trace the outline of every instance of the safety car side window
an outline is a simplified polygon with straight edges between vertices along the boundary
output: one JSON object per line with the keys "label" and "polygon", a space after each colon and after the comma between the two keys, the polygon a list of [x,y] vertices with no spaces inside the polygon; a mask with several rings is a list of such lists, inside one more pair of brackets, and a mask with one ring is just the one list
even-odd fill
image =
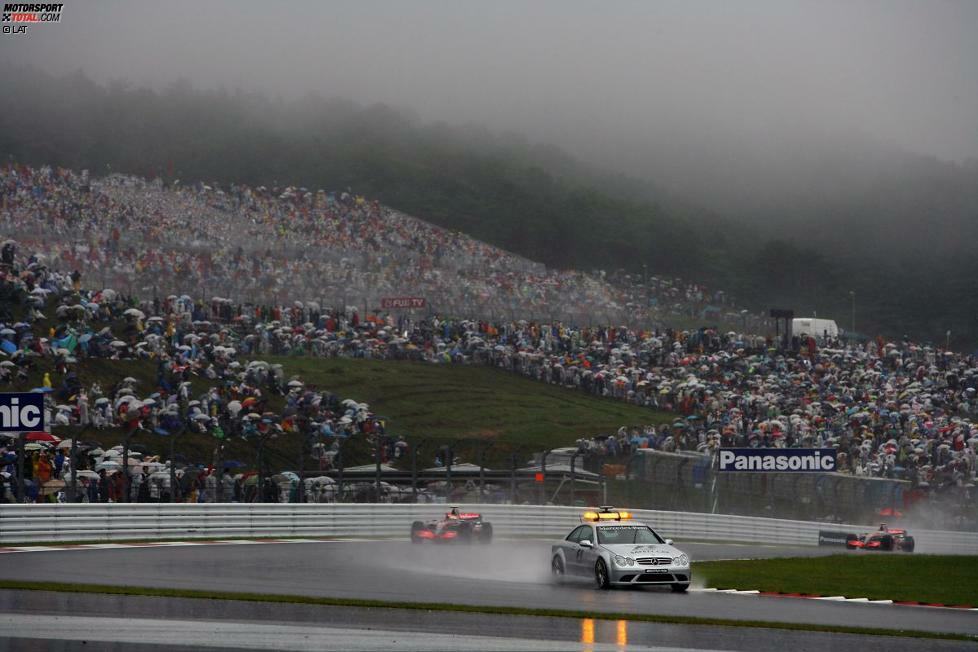
{"label": "safety car side window", "polygon": [[577,528],[570,533],[566,539],[569,542],[577,543],[584,538],[586,538],[589,530],[588,526],[582,525]]}

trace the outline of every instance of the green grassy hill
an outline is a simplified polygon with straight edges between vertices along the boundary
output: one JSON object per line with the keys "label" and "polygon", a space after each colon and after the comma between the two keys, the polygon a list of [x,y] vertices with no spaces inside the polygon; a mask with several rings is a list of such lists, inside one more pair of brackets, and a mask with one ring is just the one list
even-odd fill
{"label": "green grassy hill", "polygon": [[279,359],[289,372],[298,374],[303,381],[345,396],[368,402],[374,411],[389,418],[389,431],[414,438],[433,439],[451,438],[488,440],[540,448],[566,446],[581,436],[613,431],[622,425],[661,422],[669,416],[615,400],[595,398],[575,391],[530,380],[507,372],[483,367],[434,365],[418,363],[336,359]]}
{"label": "green grassy hill", "polygon": [[[438,446],[450,444],[464,461],[478,462],[478,452],[490,441],[493,445],[487,454],[488,462],[500,462],[516,451],[523,457],[545,448],[571,445],[580,437],[613,432],[621,426],[669,421],[672,415],[613,400],[593,397],[573,390],[541,383],[499,370],[472,366],[447,366],[405,362],[341,359],[263,358],[283,365],[288,376],[297,376],[311,388],[370,404],[372,411],[385,417],[389,435],[402,435],[410,442],[424,441],[421,458],[430,466]],[[138,394],[144,396],[154,391],[155,369],[152,363],[132,361],[81,360],[77,372],[86,387],[98,381],[106,391],[118,380],[129,375],[140,381]],[[211,461],[216,440],[206,436],[182,435],[176,442],[177,451],[193,462]],[[296,468],[299,450],[297,437],[286,435],[267,444],[273,468]],[[237,459],[249,465],[255,464],[255,449],[252,442],[230,440],[223,459]],[[373,458],[362,440],[350,441],[345,448],[346,466],[371,462]],[[169,438],[139,433],[132,441],[156,453],[169,451]],[[118,429],[82,434],[82,440],[94,439],[104,446],[120,443],[123,435]],[[10,389],[28,389],[40,385],[44,372],[51,371],[54,386],[60,382],[47,361],[42,361],[27,383]],[[204,392],[209,383],[201,378],[194,382],[195,395]],[[272,400],[272,409],[281,409],[282,399]]]}

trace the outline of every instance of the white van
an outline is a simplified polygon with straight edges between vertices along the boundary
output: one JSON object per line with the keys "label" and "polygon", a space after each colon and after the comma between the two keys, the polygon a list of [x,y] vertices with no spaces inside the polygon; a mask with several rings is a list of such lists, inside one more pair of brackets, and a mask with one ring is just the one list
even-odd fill
{"label": "white van", "polygon": [[811,336],[817,338],[827,337],[836,338],[839,334],[839,328],[834,320],[815,318],[794,318],[792,321],[792,334],[799,336]]}

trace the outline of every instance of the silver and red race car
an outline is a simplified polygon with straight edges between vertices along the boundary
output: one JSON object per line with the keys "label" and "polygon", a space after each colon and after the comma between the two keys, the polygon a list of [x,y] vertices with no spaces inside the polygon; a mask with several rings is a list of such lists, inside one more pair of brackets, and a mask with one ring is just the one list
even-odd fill
{"label": "silver and red race car", "polygon": [[411,542],[416,543],[422,543],[426,541],[445,543],[468,543],[472,542],[491,543],[493,533],[491,524],[483,520],[481,514],[476,513],[462,512],[456,507],[452,507],[443,518],[426,521],[414,521],[411,528]]}
{"label": "silver and red race car", "polygon": [[851,534],[847,536],[846,545],[847,549],[853,549],[887,551],[895,551],[914,552],[915,542],[913,537],[909,535],[905,529],[897,529],[889,528],[884,522],[877,531],[859,535]]}

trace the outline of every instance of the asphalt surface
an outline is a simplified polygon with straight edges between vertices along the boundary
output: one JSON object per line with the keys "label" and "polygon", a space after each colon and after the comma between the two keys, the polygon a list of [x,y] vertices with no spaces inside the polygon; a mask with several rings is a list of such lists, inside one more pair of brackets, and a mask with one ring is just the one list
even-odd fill
{"label": "asphalt surface", "polygon": [[962,642],[745,628],[676,625],[623,621],[474,614],[282,604],[40,592],[0,591],[0,651],[73,651],[178,652],[206,649],[348,650],[580,650],[584,652],[639,650],[727,650],[739,652],[802,652],[831,649],[884,649],[890,652],[945,651],[974,648],[973,644]]}
{"label": "asphalt surface", "polygon": [[[167,587],[242,592],[523,607],[541,607],[601,612],[642,613],[870,627],[978,634],[978,612],[930,608],[826,602],[800,599],[727,595],[693,592],[679,596],[666,589],[646,587],[630,590],[597,591],[587,582],[556,586],[549,581],[549,542],[496,542],[487,546],[417,546],[405,541],[337,541],[333,542],[256,545],[245,546],[205,544],[182,547],[54,551],[0,555],[0,577],[8,579]],[[826,554],[816,548],[738,546],[676,543],[695,559],[722,559],[780,555]]]}

